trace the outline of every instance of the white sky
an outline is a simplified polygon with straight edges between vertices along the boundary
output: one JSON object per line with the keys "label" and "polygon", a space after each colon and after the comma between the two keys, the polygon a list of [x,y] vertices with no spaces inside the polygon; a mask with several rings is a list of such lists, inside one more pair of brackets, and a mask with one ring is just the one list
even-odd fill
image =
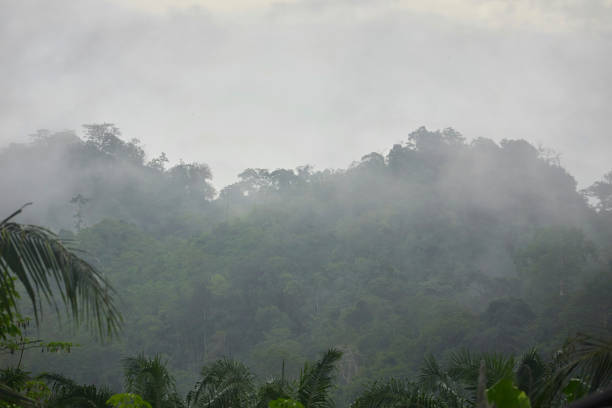
{"label": "white sky", "polygon": [[432,129],[452,126],[467,137],[522,138],[559,151],[564,165],[584,187],[612,168],[612,0],[417,0],[224,0],[0,0],[0,145],[21,140],[37,129],[78,129],[82,123],[113,122],[121,128],[126,138],[140,138],[151,156],[165,150],[171,160],[201,161],[211,165],[217,188],[231,182],[246,167],[292,167],[311,163],[318,168],[343,167],[372,151],[383,152],[422,124]]}

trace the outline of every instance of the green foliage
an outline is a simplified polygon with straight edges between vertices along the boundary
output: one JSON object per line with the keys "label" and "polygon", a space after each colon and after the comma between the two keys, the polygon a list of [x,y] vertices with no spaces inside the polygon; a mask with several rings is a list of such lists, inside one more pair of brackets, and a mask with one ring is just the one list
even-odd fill
{"label": "green foliage", "polygon": [[0,370],[0,383],[1,383],[17,391],[22,390],[26,387],[26,383],[30,380],[30,372],[17,368],[9,367],[4,369]]}
{"label": "green foliage", "polygon": [[42,352],[54,353],[63,352],[69,353],[75,345],[70,342],[57,342],[59,341],[46,342],[42,340],[21,336],[17,338],[11,338],[5,341],[0,341],[0,351],[6,352],[13,354],[19,351],[23,351],[33,349],[38,349]]}
{"label": "green foliage", "polygon": [[460,407],[472,404],[476,401],[477,393],[477,387],[481,362],[484,362],[484,367],[486,371],[486,386],[491,386],[502,379],[513,375],[515,366],[514,357],[491,353],[474,353],[467,350],[461,350],[451,354],[447,367],[443,369],[433,356],[428,356],[423,364],[419,378],[419,382],[422,387],[436,396],[450,406]]}
{"label": "green foliage", "polygon": [[150,404],[146,401],[142,399],[142,397],[137,394],[133,393],[121,393],[111,396],[106,402],[106,404],[114,408],[152,408]]}
{"label": "green foliage", "polygon": [[584,334],[579,334],[568,339],[552,361],[550,372],[545,382],[537,391],[532,398],[536,405],[544,406],[552,401],[559,399],[567,388],[568,392],[579,394],[580,390],[575,382],[575,378],[579,380],[581,384],[580,388],[585,387],[588,393],[600,391],[612,385],[612,337],[604,335],[597,336]]}
{"label": "green foliage", "polygon": [[[38,321],[41,297],[57,307],[57,297],[59,297],[74,321],[79,322],[83,320],[96,324],[100,336],[117,334],[121,323],[121,316],[113,299],[114,291],[102,274],[87,262],[79,257],[71,250],[51,231],[34,225],[24,225],[9,221],[21,212],[21,208],[0,223],[0,278],[4,284],[0,290],[0,299],[2,310],[0,317],[0,339],[16,335],[14,319],[18,318],[16,307],[17,296],[12,282],[15,277],[20,281],[29,297],[33,308],[34,315]],[[53,289],[52,282],[56,283],[56,289]]]}
{"label": "green foliage", "polygon": [[222,359],[212,364],[203,367],[201,373],[201,380],[196,383],[194,390],[187,395],[187,405],[190,407],[205,407],[216,408],[245,406],[253,399],[254,391],[253,376],[247,367],[241,363],[228,359]]}
{"label": "green foliage", "polygon": [[[420,371],[419,380],[418,384],[425,391],[435,396],[440,400],[452,407],[461,407],[469,405],[474,394],[475,388],[475,383],[469,384],[473,393],[470,394],[461,380],[453,377],[444,369],[440,365],[433,355],[426,356]],[[472,375],[470,375],[470,380],[473,380]]]}
{"label": "green foliage", "polygon": [[517,387],[526,392],[529,397],[535,394],[537,390],[541,388],[549,376],[550,374],[550,366],[542,358],[535,348],[532,349],[523,354],[516,369],[515,375]]}
{"label": "green foliage", "polygon": [[525,392],[520,390],[515,386],[511,377],[507,377],[500,380],[486,391],[488,401],[498,408],[531,408],[530,401]]}
{"label": "green foliage", "polygon": [[268,408],[268,405],[275,401],[283,401],[287,400],[292,401],[291,396],[294,395],[294,389],[291,382],[289,382],[283,378],[273,378],[273,379],[266,381],[263,385],[259,386],[257,393],[257,408]]}
{"label": "green foliage", "polygon": [[566,387],[562,391],[566,398],[568,402],[571,402],[580,399],[588,393],[588,387],[585,382],[578,378],[572,378],[568,383]]}
{"label": "green foliage", "polygon": [[15,337],[21,335],[21,329],[20,324],[23,320],[16,310],[16,302],[20,296],[15,286],[15,282],[17,278],[6,274],[0,273],[0,328],[0,341],[5,341],[9,338]]}
{"label": "green foliage", "polygon": [[38,404],[47,404],[51,395],[51,391],[47,385],[42,381],[32,378],[29,372],[16,367],[10,367],[0,370],[0,401],[6,406],[11,406],[10,402],[16,403],[25,406],[30,406]]}
{"label": "green foliage", "polygon": [[[346,354],[337,364],[337,386],[326,391],[340,406],[354,400],[362,385],[380,378],[417,376],[424,356],[437,355],[427,387],[439,400],[458,405],[473,401],[479,359],[482,354],[517,355],[535,345],[539,354],[513,360],[516,383],[540,407],[539,389],[564,363],[547,360],[567,334],[595,327],[612,327],[612,274],[608,263],[612,256],[612,221],[608,212],[590,206],[570,174],[525,141],[477,139],[469,143],[453,130],[434,131],[420,128],[386,154],[370,153],[344,170],[315,170],[307,165],[296,169],[247,169],[214,199],[208,166],[182,163],[167,169],[165,155],[146,163],[137,141],[122,140],[117,128],[106,123],[89,129],[85,140],[66,134],[50,135],[28,145],[15,145],[0,153],[0,172],[16,175],[13,200],[23,201],[20,185],[55,186],[49,197],[41,197],[28,215],[32,221],[55,228],[72,228],[74,210],[67,200],[80,195],[90,200],[80,213],[82,231],[62,231],[59,237],[77,240],[121,298],[121,310],[128,321],[121,342],[100,346],[79,332],[67,341],[85,346],[63,357],[50,353],[28,353],[24,358],[24,366],[35,373],[49,367],[89,383],[121,385],[120,356],[133,355],[135,349],[167,356],[167,369],[175,374],[177,392],[188,393],[202,364],[209,366],[226,355],[248,364],[255,376],[268,379],[278,376],[279,361],[286,361],[287,378],[296,378],[302,363],[330,345],[338,345]],[[275,378],[259,389],[267,402],[279,398],[295,398],[299,384]],[[65,338],[66,328],[58,328],[54,312],[45,315],[40,328],[42,338]],[[41,157],[52,157],[58,165],[41,175],[13,170],[36,165]],[[510,363],[506,357],[490,362],[489,387],[506,372]],[[30,303],[17,300],[16,293],[27,294],[17,281],[13,310],[33,315]],[[465,348],[471,350],[470,358],[451,366]],[[557,391],[580,373],[576,370],[555,387]]]}
{"label": "green foliage", "polygon": [[351,408],[387,408],[410,407],[433,408],[446,407],[445,403],[433,395],[426,392],[421,389],[415,384],[405,380],[395,379],[381,382],[376,382],[371,385],[352,403]]}
{"label": "green foliage", "polygon": [[487,386],[490,386],[505,378],[512,376],[515,365],[514,357],[510,356],[505,356],[495,353],[475,354],[467,350],[462,350],[451,355],[450,362],[448,369],[449,376],[466,385],[466,389],[476,392],[475,384],[477,383],[481,361],[484,361],[486,372]]}
{"label": "green foliage", "polygon": [[30,408],[39,407],[39,402],[28,397],[20,393],[1,383],[0,384],[0,407],[7,408]]}
{"label": "green foliage", "polygon": [[144,357],[144,354],[140,354],[135,357],[128,357],[123,360],[125,387],[126,391],[140,395],[151,404],[153,408],[173,408],[182,406],[180,399],[177,396],[174,377],[170,374],[162,357],[158,354],[151,358]]}
{"label": "green foliage", "polygon": [[573,228],[559,226],[552,228],[546,228],[538,230],[530,241],[516,252],[515,258],[522,281],[526,288],[526,292],[532,296],[544,299],[556,299],[564,297],[575,285],[584,270],[588,265],[588,260],[596,254],[594,244],[585,237],[583,231]]}
{"label": "green foliage", "polygon": [[86,406],[94,408],[108,408],[106,402],[113,393],[106,386],[86,385],[78,384],[74,381],[60,374],[54,373],[43,373],[36,378],[49,384],[50,392],[46,405],[50,408],[67,408],[75,406]]}
{"label": "green foliage", "polygon": [[44,381],[34,379],[26,382],[23,388],[26,396],[40,403],[48,403],[52,395],[51,390]]}
{"label": "green foliage", "polygon": [[269,408],[304,408],[304,406],[299,402],[294,400],[282,398],[280,398],[269,402]]}
{"label": "green foliage", "polygon": [[467,350],[451,354],[448,369],[443,369],[432,356],[427,357],[421,370],[420,383],[422,387],[435,395],[449,406],[461,407],[474,405],[477,400],[477,393],[481,363],[485,372],[483,387],[490,387],[494,396],[497,391],[503,396],[507,391],[507,379],[513,384],[513,378],[517,378],[518,383],[528,392],[533,393],[540,388],[547,379],[548,371],[536,351],[533,349],[521,357],[517,364],[515,357],[488,353],[473,353]]}
{"label": "green foliage", "polygon": [[333,407],[333,401],[331,398],[330,392],[333,385],[333,376],[336,364],[342,356],[342,352],[332,348],[326,352],[320,360],[313,364],[309,363],[305,364],[300,375],[296,396],[298,401],[303,404],[305,408],[324,408]]}
{"label": "green foliage", "polygon": [[598,201],[597,206],[598,210],[604,213],[612,213],[612,170],[603,176],[601,180],[596,182],[591,186],[584,191],[589,196],[594,198]]}

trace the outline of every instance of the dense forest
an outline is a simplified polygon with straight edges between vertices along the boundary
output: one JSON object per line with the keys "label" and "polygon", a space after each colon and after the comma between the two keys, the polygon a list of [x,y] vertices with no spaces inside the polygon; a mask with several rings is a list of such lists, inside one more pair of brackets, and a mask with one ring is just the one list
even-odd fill
{"label": "dense forest", "polygon": [[[0,152],[0,219],[28,202],[34,202],[19,215],[19,221],[45,226],[75,245],[115,288],[124,323],[119,337],[102,341],[47,307],[39,323],[26,328],[30,336],[73,343],[69,353],[42,353],[38,349],[0,355],[1,367],[19,366],[33,373],[53,371],[81,383],[105,385],[118,392],[122,391],[126,357],[162,359],[176,380],[177,394],[188,395],[206,365],[209,374],[219,362],[239,361],[261,380],[280,375],[299,379],[304,362],[337,355],[334,398],[338,406],[347,406],[378,379],[417,377],[433,360],[449,365],[465,352],[523,356],[535,347],[540,356],[551,359],[567,338],[581,332],[610,337],[612,314],[612,172],[582,191],[556,155],[522,140],[467,139],[452,128],[434,132],[421,127],[383,154],[371,152],[342,170],[317,170],[307,165],[291,169],[245,169],[236,183],[215,191],[210,167],[202,163],[179,163],[171,167],[165,153],[149,159],[137,139],[126,141],[114,124],[85,125],[83,138],[72,132],[37,132],[29,143],[10,145]],[[34,314],[25,297],[21,305],[22,315]]]}

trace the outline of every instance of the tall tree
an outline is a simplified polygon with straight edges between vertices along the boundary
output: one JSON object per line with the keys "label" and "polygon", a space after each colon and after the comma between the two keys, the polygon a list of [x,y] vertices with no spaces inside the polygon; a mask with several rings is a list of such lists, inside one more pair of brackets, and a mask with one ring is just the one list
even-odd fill
{"label": "tall tree", "polygon": [[601,211],[607,213],[612,212],[612,170],[603,176],[602,180],[596,182],[585,190],[584,189],[584,193],[588,196],[593,198],[597,200],[597,208]]}

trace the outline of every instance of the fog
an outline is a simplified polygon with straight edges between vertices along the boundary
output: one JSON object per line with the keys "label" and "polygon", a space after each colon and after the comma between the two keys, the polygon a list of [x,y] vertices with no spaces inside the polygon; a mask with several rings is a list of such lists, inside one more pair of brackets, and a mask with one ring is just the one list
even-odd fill
{"label": "fog", "polygon": [[[51,406],[87,390],[82,404],[109,407],[116,392],[136,393],[155,408],[205,406],[264,407],[277,398],[299,399],[300,406],[368,407],[382,395],[383,406],[403,406],[416,400],[432,406],[480,406],[475,390],[487,382],[487,397],[509,388],[519,404],[539,407],[564,406],[580,393],[608,389],[612,322],[612,80],[612,2],[608,0],[379,0],[0,0],[0,221],[0,398],[13,389]],[[116,338],[100,324],[100,337],[91,336],[82,308],[106,319],[124,319]],[[74,312],[65,319],[41,298],[60,298]],[[46,312],[27,324],[37,302]],[[32,285],[41,289],[38,299],[30,298]],[[66,375],[61,383],[42,372]]]}
{"label": "fog", "polygon": [[38,128],[79,130],[82,123],[113,122],[121,128],[126,139],[140,138],[151,157],[165,151],[172,163],[197,161],[210,164],[217,189],[235,181],[237,174],[248,167],[289,168],[308,163],[320,169],[344,167],[371,150],[385,153],[390,146],[406,139],[409,132],[423,125],[433,129],[453,127],[469,138],[486,137],[495,140],[524,138],[532,143],[554,149],[582,187],[589,185],[610,169],[612,85],[608,78],[612,68],[612,5],[608,2],[507,1],[425,2],[379,1],[230,1],[65,1],[2,0],[0,19],[0,146],[24,140]]}

